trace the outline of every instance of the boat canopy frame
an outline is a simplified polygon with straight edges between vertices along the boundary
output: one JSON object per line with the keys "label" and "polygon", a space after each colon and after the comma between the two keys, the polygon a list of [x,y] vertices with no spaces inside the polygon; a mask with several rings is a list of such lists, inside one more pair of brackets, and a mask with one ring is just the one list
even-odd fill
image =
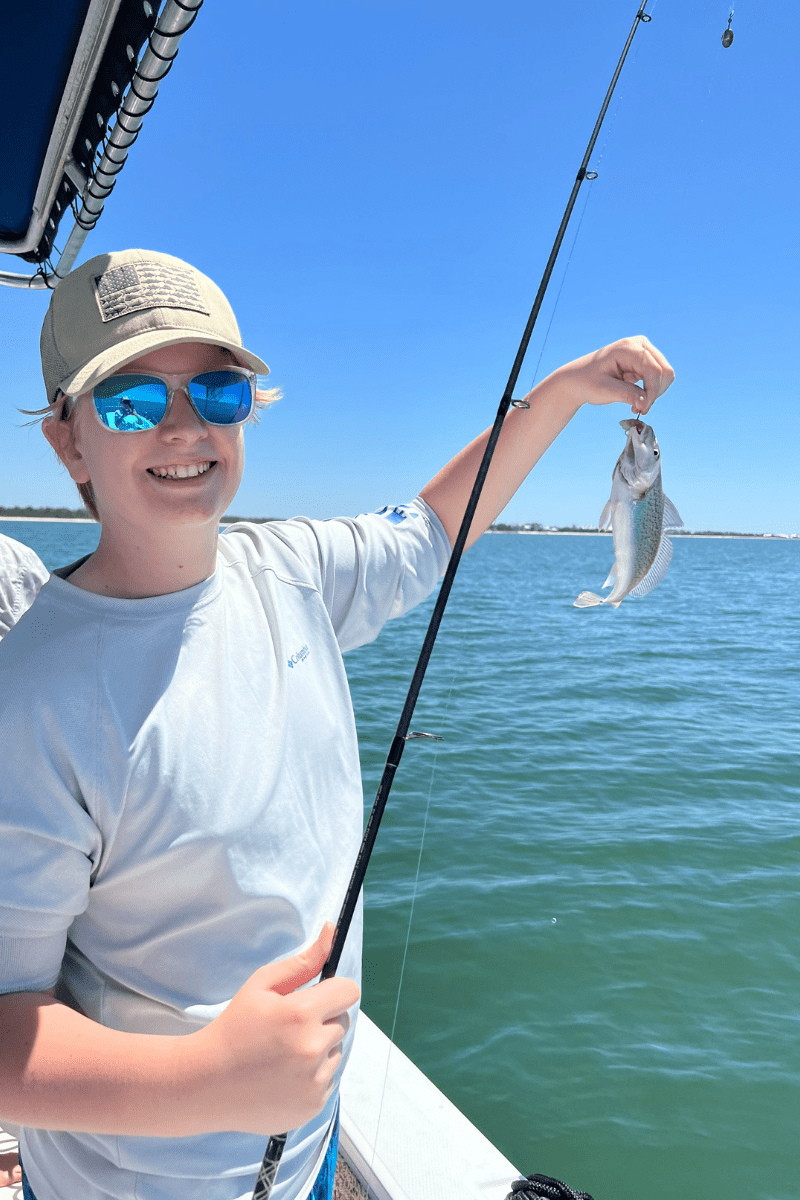
{"label": "boat canopy frame", "polygon": [[[67,62],[61,64],[65,81],[56,113],[50,124],[48,139],[25,229],[0,230],[0,252],[17,256],[38,265],[33,275],[0,270],[0,284],[17,288],[53,290],[72,268],[89,232],[94,228],[141,127],[176,56],[181,39],[194,22],[202,0],[142,0],[76,0],[76,32],[63,48]],[[54,266],[51,260],[59,223],[70,209],[75,222]],[[20,179],[21,187],[30,191],[30,177]],[[22,200],[16,196],[17,211]],[[81,9],[86,13],[80,25]]]}

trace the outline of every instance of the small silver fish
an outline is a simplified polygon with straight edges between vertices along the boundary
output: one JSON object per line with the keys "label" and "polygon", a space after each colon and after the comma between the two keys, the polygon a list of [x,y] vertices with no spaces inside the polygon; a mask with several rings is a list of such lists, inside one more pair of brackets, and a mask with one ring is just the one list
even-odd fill
{"label": "small silver fish", "polygon": [[674,506],[662,491],[660,450],[652,427],[637,419],[626,419],[619,423],[626,432],[626,445],[613,470],[611,495],[600,517],[599,528],[613,528],[614,563],[603,588],[614,587],[606,598],[587,591],[582,592],[574,602],[574,606],[582,608],[605,604],[617,607],[628,594],[639,597],[651,592],[664,578],[672,555],[672,543],[663,531],[682,527],[683,522]]}

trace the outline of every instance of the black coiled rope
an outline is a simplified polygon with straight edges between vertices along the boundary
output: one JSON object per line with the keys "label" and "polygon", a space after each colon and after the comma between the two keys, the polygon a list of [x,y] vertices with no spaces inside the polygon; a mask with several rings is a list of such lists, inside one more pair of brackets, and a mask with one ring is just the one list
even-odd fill
{"label": "black coiled rope", "polygon": [[539,1173],[535,1173],[513,1182],[506,1200],[594,1200],[589,1193],[575,1190],[559,1180]]}

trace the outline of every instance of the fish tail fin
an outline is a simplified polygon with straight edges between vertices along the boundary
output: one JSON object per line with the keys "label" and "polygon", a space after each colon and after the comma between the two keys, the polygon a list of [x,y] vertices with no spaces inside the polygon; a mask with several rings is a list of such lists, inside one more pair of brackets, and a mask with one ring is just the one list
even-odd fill
{"label": "fish tail fin", "polygon": [[573,603],[575,607],[582,608],[592,607],[606,603],[603,598],[589,591],[583,591],[576,599]]}

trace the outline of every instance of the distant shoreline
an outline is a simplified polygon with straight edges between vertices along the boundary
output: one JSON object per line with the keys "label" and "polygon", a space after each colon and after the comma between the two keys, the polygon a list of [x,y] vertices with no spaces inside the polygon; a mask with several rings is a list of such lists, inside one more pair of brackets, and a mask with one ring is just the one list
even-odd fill
{"label": "distant shoreline", "polygon": [[17,516],[8,516],[0,515],[0,523],[5,522],[18,522],[37,523],[41,522],[52,523],[83,523],[98,524],[93,518],[67,517],[41,517],[27,516],[23,517]]}
{"label": "distant shoreline", "polygon": [[[693,532],[671,531],[669,537],[727,540],[745,539],[774,541],[789,540],[800,540],[800,535],[791,535],[767,533],[737,533]],[[611,531],[568,529],[490,529],[486,531],[492,534],[534,536],[566,536],[611,537]],[[6,522],[98,524],[93,518],[77,517],[7,516],[0,513],[0,523]],[[242,521],[261,523],[282,518],[266,518],[236,517],[222,519],[220,524],[230,524]]]}
{"label": "distant shoreline", "polygon": [[[67,523],[74,524],[78,523],[99,524],[93,518],[71,517],[12,516],[7,516],[0,514],[0,522],[53,523]],[[238,518],[223,518],[220,524],[232,524],[243,520],[262,523],[269,519],[257,518]]]}
{"label": "distant shoreline", "polygon": [[[728,533],[677,531],[673,530],[668,532],[671,538],[698,538],[714,540],[737,540],[741,539],[774,541],[787,540],[798,540],[798,535],[785,535],[769,533]],[[558,529],[529,530],[521,529],[498,530],[490,528],[487,533],[502,535],[563,536],[612,537],[611,531],[590,530]]]}

